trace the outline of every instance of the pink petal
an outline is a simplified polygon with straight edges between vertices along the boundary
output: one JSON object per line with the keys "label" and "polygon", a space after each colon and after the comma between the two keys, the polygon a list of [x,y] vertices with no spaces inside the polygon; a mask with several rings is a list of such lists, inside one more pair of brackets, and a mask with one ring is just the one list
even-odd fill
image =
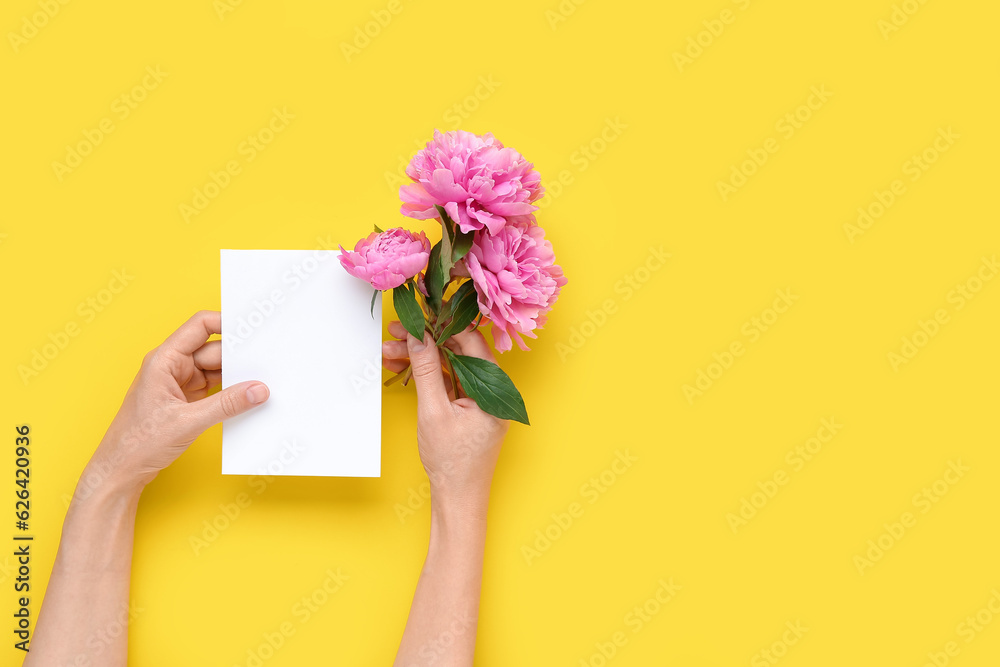
{"label": "pink petal", "polygon": [[465,200],[468,196],[464,188],[456,184],[452,172],[447,169],[435,169],[430,182],[424,185],[428,194],[435,198],[438,202],[445,201],[457,202]]}

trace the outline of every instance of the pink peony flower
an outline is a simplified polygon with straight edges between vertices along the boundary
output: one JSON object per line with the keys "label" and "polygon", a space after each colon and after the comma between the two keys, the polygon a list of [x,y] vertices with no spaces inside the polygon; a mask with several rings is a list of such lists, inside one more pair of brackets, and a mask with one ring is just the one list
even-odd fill
{"label": "pink peony flower", "polygon": [[431,247],[428,239],[422,230],[417,236],[403,228],[396,228],[381,232],[373,232],[357,243],[353,251],[346,251],[341,245],[339,259],[344,268],[352,275],[367,281],[377,290],[385,290],[397,287],[418,274],[427,264]]}
{"label": "pink peony flower", "polygon": [[477,233],[464,261],[477,290],[480,311],[491,320],[495,347],[500,352],[510,350],[514,340],[522,350],[529,350],[520,336],[537,337],[532,331],[542,326],[562,287],[567,281],[560,266],[554,264],[555,258],[551,243],[545,239],[543,229],[536,224],[521,220],[507,225],[495,234]]}
{"label": "pink peony flower", "polygon": [[400,187],[401,213],[420,220],[438,216],[434,205],[441,205],[464,232],[486,229],[492,234],[498,233],[512,218],[529,215],[539,208],[532,204],[545,193],[540,184],[540,175],[522,155],[512,148],[506,148],[490,133],[481,136],[461,130],[444,133],[435,130],[434,139],[416,154],[406,168],[406,174],[415,182]]}

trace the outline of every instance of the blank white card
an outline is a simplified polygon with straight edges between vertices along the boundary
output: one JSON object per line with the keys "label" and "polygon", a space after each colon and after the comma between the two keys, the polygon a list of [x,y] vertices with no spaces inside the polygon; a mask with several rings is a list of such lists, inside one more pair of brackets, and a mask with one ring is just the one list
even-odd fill
{"label": "blank white card", "polygon": [[222,474],[376,477],[380,476],[381,415],[381,295],[377,299],[373,318],[370,312],[372,287],[344,271],[337,257],[339,251],[313,250],[221,250],[221,275],[223,388],[247,380],[261,380],[271,389],[268,402],[223,423]]}

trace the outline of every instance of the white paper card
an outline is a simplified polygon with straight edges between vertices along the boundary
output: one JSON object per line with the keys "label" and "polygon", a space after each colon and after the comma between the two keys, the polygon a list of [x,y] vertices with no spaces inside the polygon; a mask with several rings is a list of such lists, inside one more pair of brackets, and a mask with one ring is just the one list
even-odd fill
{"label": "white paper card", "polygon": [[345,272],[337,259],[338,251],[314,250],[221,250],[221,275],[223,387],[247,380],[261,380],[271,389],[268,402],[223,423],[222,474],[380,477],[381,413],[381,294],[375,303],[374,319],[370,313],[372,287]]}

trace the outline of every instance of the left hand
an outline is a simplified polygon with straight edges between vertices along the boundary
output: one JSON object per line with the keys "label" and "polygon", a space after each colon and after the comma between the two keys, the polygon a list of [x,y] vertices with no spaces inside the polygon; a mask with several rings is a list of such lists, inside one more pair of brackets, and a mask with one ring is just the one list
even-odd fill
{"label": "left hand", "polygon": [[222,340],[207,341],[212,334],[221,333],[221,312],[200,310],[143,359],[140,369],[127,392],[122,405],[81,478],[76,495],[107,482],[132,490],[141,491],[157,474],[180,456],[203,431],[227,418],[240,414],[266,401],[269,396],[269,389],[262,382],[248,381],[233,385],[210,396],[209,391],[221,382]]}

